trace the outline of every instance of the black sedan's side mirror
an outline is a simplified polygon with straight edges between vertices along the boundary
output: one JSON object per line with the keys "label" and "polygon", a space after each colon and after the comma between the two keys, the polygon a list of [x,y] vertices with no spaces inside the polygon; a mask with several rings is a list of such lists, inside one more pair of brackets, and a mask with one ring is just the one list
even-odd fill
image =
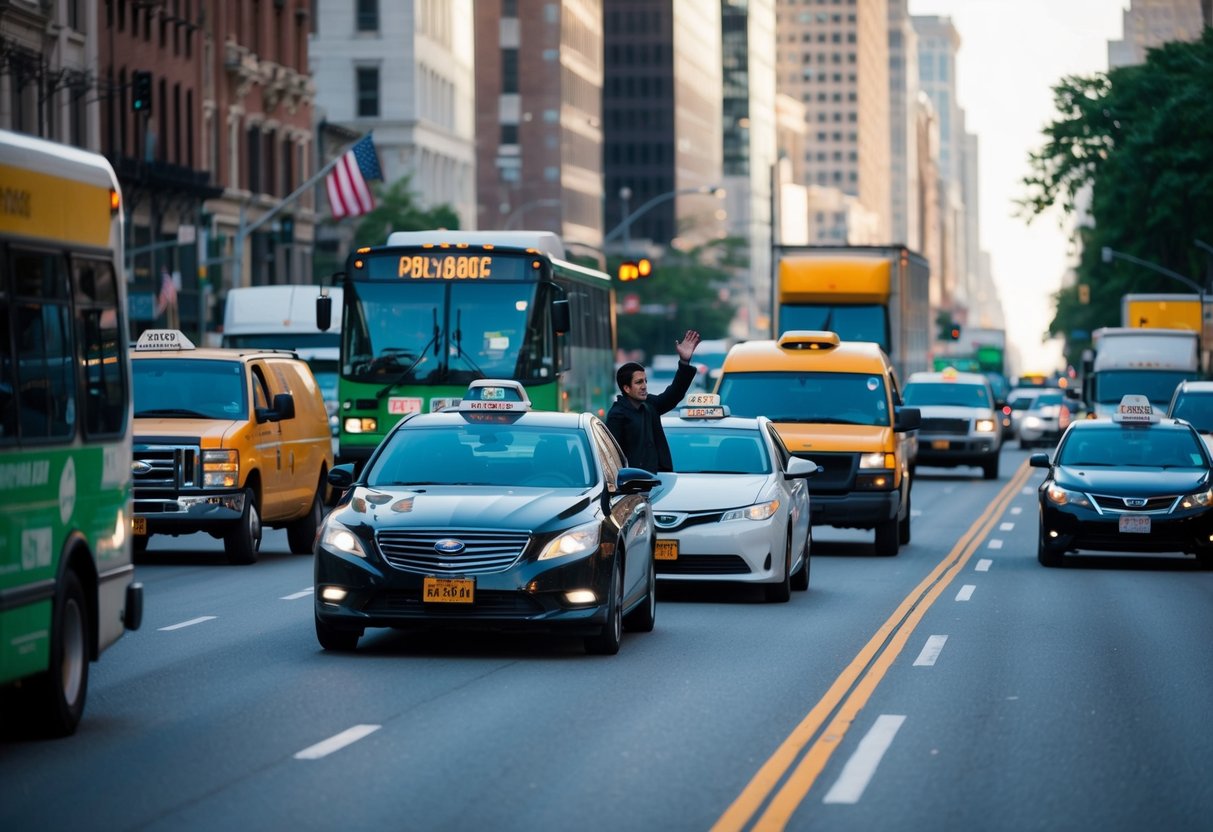
{"label": "black sedan's side mirror", "polygon": [[646,470],[638,468],[624,467],[619,470],[617,477],[617,493],[624,494],[648,493],[660,485],[660,480],[653,474]]}
{"label": "black sedan's side mirror", "polygon": [[1047,469],[1051,467],[1050,459],[1048,453],[1033,453],[1029,458],[1029,467],[1042,468]]}

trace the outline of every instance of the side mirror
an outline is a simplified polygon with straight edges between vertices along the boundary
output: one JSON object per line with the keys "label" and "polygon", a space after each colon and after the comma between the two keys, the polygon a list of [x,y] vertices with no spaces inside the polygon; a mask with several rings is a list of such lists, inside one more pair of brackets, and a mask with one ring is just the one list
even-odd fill
{"label": "side mirror", "polygon": [[328,473],[327,478],[329,485],[340,490],[345,490],[351,487],[355,478],[354,463],[335,465]]}
{"label": "side mirror", "polygon": [[824,469],[812,461],[798,457],[794,457],[789,460],[785,474],[785,479],[807,478],[822,472]]}
{"label": "side mirror", "polygon": [[316,322],[318,330],[325,332],[330,329],[332,320],[332,298],[322,289],[322,294],[316,298]]}
{"label": "side mirror", "polygon": [[571,315],[568,299],[553,300],[551,307],[552,323],[553,330],[558,334],[564,334],[569,332],[571,328]]}
{"label": "side mirror", "polygon": [[1051,466],[1049,455],[1045,453],[1033,453],[1029,458],[1029,467],[1042,468],[1049,469]]}
{"label": "side mirror", "polygon": [[658,487],[662,483],[655,475],[643,469],[638,468],[624,467],[619,470],[617,477],[618,494],[624,495],[629,494],[647,493]]}
{"label": "side mirror", "polygon": [[921,413],[919,408],[901,406],[895,408],[894,432],[906,432],[918,429],[921,424]]}
{"label": "side mirror", "polygon": [[293,395],[289,393],[279,393],[274,396],[273,407],[272,409],[276,415],[277,420],[287,420],[295,418],[296,413]]}

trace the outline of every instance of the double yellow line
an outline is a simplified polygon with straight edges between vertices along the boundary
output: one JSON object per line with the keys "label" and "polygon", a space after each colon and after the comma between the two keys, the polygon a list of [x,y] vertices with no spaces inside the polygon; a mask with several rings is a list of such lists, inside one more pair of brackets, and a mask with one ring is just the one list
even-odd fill
{"label": "double yellow line", "polygon": [[[1025,462],[947,555],[933,569],[899,605],[796,728],[764,764],[712,828],[714,832],[742,831],[766,802],[766,808],[751,827],[757,830],[782,830],[817,779],[833,752],[838,748],[847,731],[905,645],[925,613],[967,563],[1029,477],[1030,471]],[[823,733],[821,726],[833,715]],[[806,753],[801,752],[816,738]]]}

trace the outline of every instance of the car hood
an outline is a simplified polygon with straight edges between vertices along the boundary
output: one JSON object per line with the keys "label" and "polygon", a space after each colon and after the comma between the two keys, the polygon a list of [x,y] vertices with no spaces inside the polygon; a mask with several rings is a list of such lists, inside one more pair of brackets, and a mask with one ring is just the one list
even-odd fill
{"label": "car hood", "polygon": [[337,518],[345,524],[370,523],[378,529],[412,527],[516,529],[534,531],[549,527],[565,528],[573,524],[572,518],[588,509],[593,501],[593,491],[585,490],[522,487],[504,488],[497,486],[420,486],[412,488],[376,488],[357,486]]}
{"label": "car hood", "polygon": [[209,443],[205,441],[201,444],[217,447],[234,429],[245,423],[231,420],[224,420],[189,418],[135,418],[133,422],[133,434],[135,443],[155,442],[160,441],[168,443],[179,442],[188,439],[192,441],[211,439]]}
{"label": "car hood", "polygon": [[1068,489],[1085,492],[1121,496],[1147,496],[1192,493],[1207,488],[1209,476],[1205,470],[1151,468],[1147,467],[1126,469],[1086,468],[1059,466],[1056,471],[1055,480],[1058,485]]}
{"label": "car hood", "polygon": [[790,452],[794,454],[817,451],[822,452],[838,451],[855,453],[883,451],[893,446],[893,429],[887,426],[819,424],[795,422],[777,422],[774,426]]}
{"label": "car hood", "polygon": [[659,475],[662,483],[661,487],[653,492],[653,511],[707,511],[748,506],[758,501],[764,487],[769,480],[769,475],[663,473]]}

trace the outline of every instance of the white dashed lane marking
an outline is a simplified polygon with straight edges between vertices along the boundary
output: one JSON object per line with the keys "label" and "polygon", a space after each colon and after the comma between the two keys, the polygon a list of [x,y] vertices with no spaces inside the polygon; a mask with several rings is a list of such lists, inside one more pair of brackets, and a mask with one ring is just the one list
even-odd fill
{"label": "white dashed lane marking", "polygon": [[214,620],[217,616],[202,616],[158,629],[161,631],[170,631],[179,629],[205,622],[210,620]]}
{"label": "white dashed lane marking", "polygon": [[1000,539],[991,539],[988,543],[988,548],[997,550],[1002,548],[1004,542]]}
{"label": "white dashed lane marking", "polygon": [[957,594],[955,600],[959,602],[969,601],[971,598],[976,588],[976,585],[964,585]]}
{"label": "white dashed lane marking", "polygon": [[1002,522],[999,527],[999,530],[1006,532],[1014,530],[1015,522]]}
{"label": "white dashed lane marking", "polygon": [[314,760],[322,758],[366,737],[379,729],[381,725],[358,724],[334,736],[313,745],[295,754],[293,758],[298,759]]}
{"label": "white dashed lane marking", "polygon": [[314,587],[309,587],[309,588],[286,596],[282,596],[279,600],[295,600],[313,595]]}
{"label": "white dashed lane marking", "polygon": [[1016,506],[1015,507],[1011,507],[1010,512],[1013,515],[1018,515],[1022,513],[1022,507]]}
{"label": "white dashed lane marking", "polygon": [[987,572],[992,564],[993,560],[986,558],[978,560],[975,566],[975,571],[982,572]]}
{"label": "white dashed lane marking", "polygon": [[918,656],[914,661],[913,666],[933,666],[947,640],[948,635],[930,635]]}
{"label": "white dashed lane marking", "polygon": [[905,719],[905,715],[880,715],[844,767],[838,779],[823,799],[823,803],[836,803],[853,804],[858,802]]}

